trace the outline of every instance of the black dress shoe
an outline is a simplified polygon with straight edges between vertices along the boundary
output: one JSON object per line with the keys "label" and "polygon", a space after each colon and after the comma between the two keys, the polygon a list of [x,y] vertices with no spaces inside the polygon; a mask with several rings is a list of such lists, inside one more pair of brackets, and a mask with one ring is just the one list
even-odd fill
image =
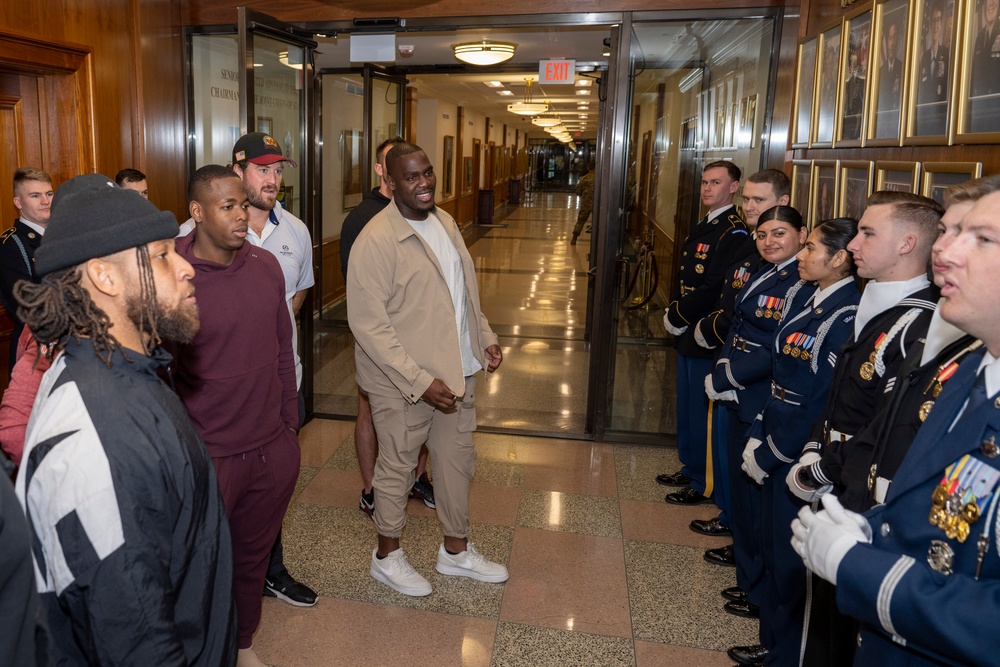
{"label": "black dress shoe", "polygon": [[747,601],[746,592],[738,586],[734,586],[725,589],[720,593],[722,597],[729,601],[742,602]]}
{"label": "black dress shoe", "polygon": [[672,504],[690,506],[704,504],[712,502],[710,498],[699,493],[692,488],[688,486],[679,491],[670,493],[665,496],[665,502]]}
{"label": "black dress shoe", "polygon": [[680,471],[673,473],[666,473],[655,476],[657,483],[666,486],[675,486],[680,487],[689,486],[691,482],[690,478],[689,478]]}
{"label": "black dress shoe", "polygon": [[725,603],[723,608],[726,612],[736,616],[747,618],[759,618],[759,607],[747,601],[743,602],[730,601]]}
{"label": "black dress shoe", "polygon": [[712,549],[706,550],[704,554],[704,560],[710,563],[723,566],[735,567],[735,558],[732,544],[726,546]]}
{"label": "black dress shoe", "polygon": [[768,649],[758,644],[759,645],[741,646],[730,647],[727,651],[728,656],[742,665],[749,665],[762,664],[768,653]]}
{"label": "black dress shoe", "polygon": [[695,519],[688,525],[692,531],[706,536],[721,537],[731,536],[732,534],[730,529],[722,525],[718,517],[707,520]]}

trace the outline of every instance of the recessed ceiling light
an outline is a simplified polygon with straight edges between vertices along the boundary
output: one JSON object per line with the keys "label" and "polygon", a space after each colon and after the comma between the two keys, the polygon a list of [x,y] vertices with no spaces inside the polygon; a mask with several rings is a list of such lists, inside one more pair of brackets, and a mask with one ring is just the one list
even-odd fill
{"label": "recessed ceiling light", "polygon": [[504,87],[504,84],[500,81],[485,81],[484,84],[485,85],[492,88],[500,88]]}
{"label": "recessed ceiling light", "polygon": [[588,78],[581,78],[576,80],[575,85],[578,87],[586,87],[592,85],[592,80]]}
{"label": "recessed ceiling light", "polygon": [[576,95],[583,96],[589,96],[591,91],[586,89],[579,89],[575,91]]}
{"label": "recessed ceiling light", "polygon": [[512,96],[513,92],[509,90],[503,89],[505,90],[500,90],[496,91],[498,95],[505,96]]}
{"label": "recessed ceiling light", "polygon": [[603,58],[604,57],[608,57],[611,55],[609,50],[602,53]]}
{"label": "recessed ceiling light", "polygon": [[584,119],[588,118],[588,114],[578,114],[578,118]]}
{"label": "recessed ceiling light", "polygon": [[589,108],[589,102],[583,101],[582,102],[578,102],[578,110],[588,110]]}

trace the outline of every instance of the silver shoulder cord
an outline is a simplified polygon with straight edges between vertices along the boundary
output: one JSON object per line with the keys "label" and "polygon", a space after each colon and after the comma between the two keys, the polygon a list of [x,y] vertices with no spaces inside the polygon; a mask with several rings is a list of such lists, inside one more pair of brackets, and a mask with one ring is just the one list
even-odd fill
{"label": "silver shoulder cord", "polygon": [[[994,495],[990,502],[990,506],[987,521],[985,522],[984,529],[977,542],[977,562],[975,576],[975,580],[979,580],[981,570],[984,559],[988,550],[990,529],[994,522],[994,518],[997,508],[997,492],[994,490]],[[1000,543],[998,543],[998,554],[1000,554]],[[1000,532],[1000,527],[998,527],[996,532]]]}

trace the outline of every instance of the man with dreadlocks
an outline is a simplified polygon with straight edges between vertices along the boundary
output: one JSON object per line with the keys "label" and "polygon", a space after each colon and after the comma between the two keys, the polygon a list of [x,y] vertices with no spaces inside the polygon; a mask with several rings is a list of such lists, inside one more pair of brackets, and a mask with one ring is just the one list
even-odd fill
{"label": "man with dreadlocks", "polygon": [[211,459],[176,395],[158,379],[157,370],[170,360],[159,345],[161,338],[191,340],[200,326],[191,265],[174,251],[175,219],[135,193],[119,189],[109,178],[92,173],[69,180],[56,193],[47,232],[34,257],[41,284],[22,281],[14,288],[20,315],[53,360],[42,381],[29,424],[16,490],[32,531],[35,578],[52,636],[55,664],[148,665],[233,665],[236,659],[230,532]]}
{"label": "man with dreadlocks", "polygon": [[209,164],[195,172],[189,185],[189,210],[197,225],[192,233],[177,240],[177,252],[195,267],[194,280],[201,306],[201,329],[190,344],[177,345],[175,386],[215,463],[232,531],[234,568],[234,592],[238,611],[240,667],[261,665],[252,648],[252,638],[260,619],[264,581],[270,555],[299,473],[298,407],[291,324],[285,297],[285,285],[278,260],[268,251],[246,242],[250,202],[242,180],[230,168]]}

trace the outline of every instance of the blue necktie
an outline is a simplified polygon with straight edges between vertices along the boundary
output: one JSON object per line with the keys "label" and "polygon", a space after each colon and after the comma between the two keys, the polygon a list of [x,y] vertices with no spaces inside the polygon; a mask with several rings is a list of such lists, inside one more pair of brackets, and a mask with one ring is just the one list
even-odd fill
{"label": "blue necktie", "polygon": [[972,415],[975,411],[988,401],[986,382],[986,373],[981,369],[971,390],[964,412],[964,414]]}

